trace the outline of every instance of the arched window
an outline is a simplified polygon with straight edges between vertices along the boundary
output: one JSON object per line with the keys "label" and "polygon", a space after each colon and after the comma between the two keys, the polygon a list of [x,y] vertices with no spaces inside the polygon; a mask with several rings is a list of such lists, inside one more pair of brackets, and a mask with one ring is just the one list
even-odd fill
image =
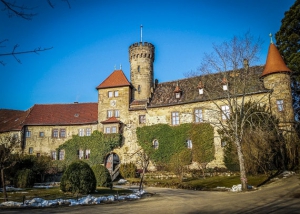
{"label": "arched window", "polygon": [[192,149],[192,142],[189,138],[186,142],[186,145],[188,149]]}
{"label": "arched window", "polygon": [[158,140],[154,140],[153,143],[153,147],[154,149],[158,149],[159,145],[159,144]]}

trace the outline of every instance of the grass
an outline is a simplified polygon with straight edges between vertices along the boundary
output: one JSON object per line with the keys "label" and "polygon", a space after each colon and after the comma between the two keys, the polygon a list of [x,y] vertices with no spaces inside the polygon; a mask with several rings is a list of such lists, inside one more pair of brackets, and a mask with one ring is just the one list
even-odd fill
{"label": "grass", "polygon": [[[159,179],[146,179],[144,184],[147,186],[168,187],[171,188],[180,188],[198,190],[213,190],[218,187],[223,187],[230,188],[234,185],[240,184],[240,176],[213,176],[215,177],[210,177],[198,179],[187,179],[180,183],[177,178],[163,180]],[[17,192],[8,192],[8,200],[11,201],[22,202],[25,195],[25,200],[31,199],[35,197],[44,198],[42,199],[51,200],[59,198],[67,199],[72,198],[78,198],[71,194],[64,193],[60,191],[59,187],[52,187],[54,188],[42,189],[25,189],[21,191]],[[90,194],[96,197],[102,196],[113,195],[122,195],[131,193],[132,191],[124,189],[116,188],[111,189],[102,187],[101,188],[97,188],[97,192]],[[265,175],[260,175],[256,176],[248,176],[248,184],[254,186],[258,186],[266,181],[269,178]],[[139,178],[131,178],[127,180],[132,184],[139,184]],[[4,202],[3,196],[4,197],[3,193],[0,193],[0,203]],[[79,195],[77,197],[81,197],[84,195]]]}
{"label": "grass", "polygon": [[[59,187],[52,187],[54,188],[43,189],[39,189],[33,188],[23,189],[22,191],[8,192],[7,193],[8,197],[8,201],[24,202],[22,201],[38,197],[47,200],[51,200],[60,198],[64,199],[77,198],[77,196],[70,193],[63,193],[60,189]],[[124,189],[114,188],[111,190],[110,188],[98,187],[97,192],[90,194],[96,197],[102,196],[115,195],[122,195],[130,193],[132,193],[132,191]],[[0,203],[4,202],[4,195],[1,191],[0,196]],[[85,195],[83,195],[78,195],[78,197],[81,197]]]}
{"label": "grass", "polygon": [[[240,184],[240,177],[238,176],[215,176],[213,177],[208,177],[204,179],[187,179],[182,182],[181,182],[176,178],[163,180],[159,179],[146,179],[145,181],[145,185],[150,186],[164,187],[177,188],[204,190],[210,190],[214,189],[218,187],[223,187],[230,188],[234,185]],[[269,178],[265,175],[259,175],[255,176],[248,176],[248,184],[252,186],[258,186],[268,179]],[[138,183],[140,179],[136,179],[135,178],[127,180],[131,183]]]}

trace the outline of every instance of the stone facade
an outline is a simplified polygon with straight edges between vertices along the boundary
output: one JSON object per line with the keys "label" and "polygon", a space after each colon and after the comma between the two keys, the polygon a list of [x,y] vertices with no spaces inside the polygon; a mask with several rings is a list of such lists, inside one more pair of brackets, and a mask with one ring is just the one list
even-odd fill
{"label": "stone facade", "polygon": [[[89,135],[94,131],[98,129],[97,124],[92,124],[90,125],[76,125],[54,126],[28,126],[25,131],[25,138],[24,153],[27,154],[41,155],[45,155],[49,156],[62,144],[68,140],[72,138],[73,135],[80,135],[84,136]],[[59,157],[51,157],[54,159]]]}
{"label": "stone facade", "polygon": [[[136,131],[138,127],[160,124],[178,125],[185,123],[193,123],[206,122],[212,124],[214,128],[215,159],[206,166],[209,167],[224,167],[222,143],[217,131],[224,114],[223,106],[227,97],[218,95],[223,94],[221,82],[222,78],[219,76],[220,82],[216,81],[215,89],[216,97],[211,97],[206,93],[200,93],[199,89],[203,88],[202,82],[206,79],[201,76],[163,83],[154,82],[154,64],[155,49],[153,44],[146,43],[135,43],[129,47],[130,75],[130,81],[128,81],[122,70],[116,70],[97,87],[98,93],[98,103],[54,105],[36,105],[27,112],[24,112],[24,122],[17,125],[23,128],[23,132],[20,127],[18,133],[23,133],[24,138],[24,152],[29,154],[44,155],[52,155],[59,146],[75,135],[87,135],[96,130],[106,133],[122,133],[123,145],[111,152],[118,157],[120,163],[137,162],[136,152],[140,150],[137,140]],[[255,101],[267,105],[273,114],[279,118],[282,126],[289,126],[294,120],[294,115],[292,105],[289,70],[285,65],[279,64],[280,56],[275,46],[271,43],[266,66],[255,66],[249,69],[253,84],[247,92],[244,102]],[[235,73],[227,73],[229,83],[231,78],[246,72],[242,70]],[[8,130],[3,122],[3,132]],[[242,102],[240,97],[236,102]],[[201,111],[201,119],[199,116]]]}

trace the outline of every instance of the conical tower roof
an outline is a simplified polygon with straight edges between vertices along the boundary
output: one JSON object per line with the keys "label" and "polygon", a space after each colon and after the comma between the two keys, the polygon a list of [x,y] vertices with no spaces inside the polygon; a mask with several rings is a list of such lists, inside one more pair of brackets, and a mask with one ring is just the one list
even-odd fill
{"label": "conical tower roof", "polygon": [[291,72],[291,70],[287,67],[282,58],[276,46],[272,43],[271,43],[269,47],[268,54],[265,67],[262,73],[262,77],[270,74],[284,72]]}

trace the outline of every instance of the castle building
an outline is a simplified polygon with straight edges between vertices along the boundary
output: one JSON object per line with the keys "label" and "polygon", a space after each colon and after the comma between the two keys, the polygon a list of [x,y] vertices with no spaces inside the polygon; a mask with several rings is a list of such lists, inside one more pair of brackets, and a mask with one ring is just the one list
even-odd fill
{"label": "castle building", "polygon": [[[140,148],[137,142],[136,128],[158,124],[168,124],[172,126],[187,123],[198,123],[207,122],[212,124],[215,128],[214,133],[215,158],[207,167],[223,167],[223,145],[217,131],[217,122],[225,119],[230,115],[230,109],[223,101],[225,97],[219,95],[230,90],[232,76],[243,76],[243,72],[249,72],[253,84],[247,93],[246,100],[255,100],[268,105],[272,112],[279,120],[282,127],[289,127],[294,121],[290,83],[290,70],[286,66],[275,45],[271,43],[269,49],[265,66],[256,66],[236,71],[229,71],[224,74],[214,74],[203,76],[197,76],[179,80],[159,83],[154,80],[154,69],[155,49],[153,44],[145,42],[133,43],[129,48],[130,78],[129,81],[122,70],[115,70],[96,87],[98,94],[98,103],[46,104],[37,104],[26,111],[0,110],[0,135],[11,133],[18,134],[22,139],[24,153],[36,155],[49,155],[54,159],[64,159],[64,151],[57,153],[56,149],[73,135],[86,136],[97,130],[107,134],[114,133],[121,133],[123,137],[122,146],[107,154],[106,163],[107,168],[112,167],[109,160],[116,159],[116,163],[127,163],[135,160],[134,155]],[[211,75],[221,81],[215,81],[215,86],[204,83]],[[213,95],[206,93],[206,87],[216,87]],[[77,154],[81,158],[88,154]],[[159,142],[153,142],[157,147]],[[214,104],[218,103],[219,108]],[[91,153],[94,151],[85,151]]]}

